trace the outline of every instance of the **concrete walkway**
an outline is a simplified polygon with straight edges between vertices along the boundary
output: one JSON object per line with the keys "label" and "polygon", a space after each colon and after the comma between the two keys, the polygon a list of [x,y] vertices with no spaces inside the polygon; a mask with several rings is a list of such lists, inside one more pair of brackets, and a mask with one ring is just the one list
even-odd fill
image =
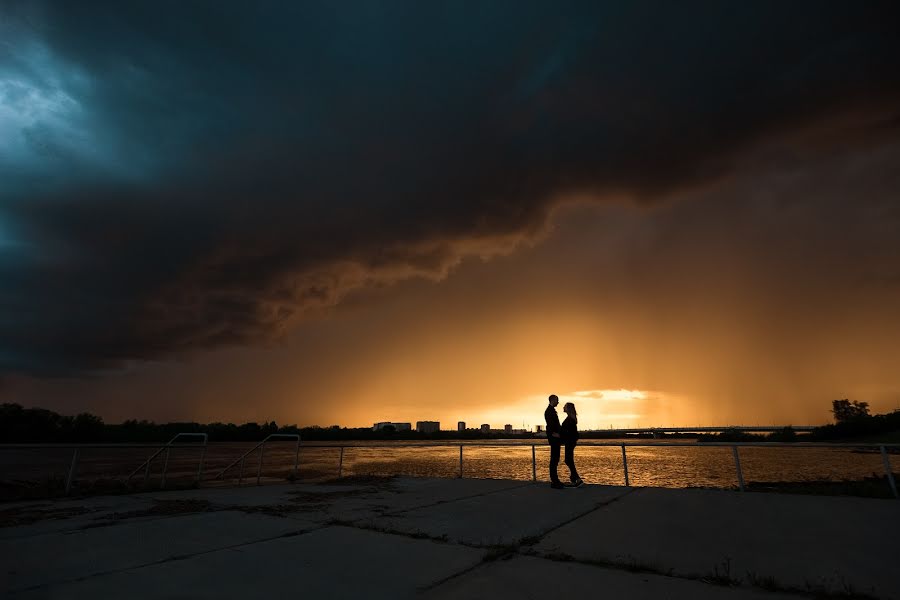
{"label": "concrete walkway", "polygon": [[595,486],[560,490],[521,481],[397,478],[254,487],[205,489],[0,505],[0,597],[21,599],[314,597],[319,598],[546,598],[561,592],[596,597],[663,599],[847,597],[900,599],[900,577],[896,570],[896,540],[900,538],[900,502],[893,500]]}

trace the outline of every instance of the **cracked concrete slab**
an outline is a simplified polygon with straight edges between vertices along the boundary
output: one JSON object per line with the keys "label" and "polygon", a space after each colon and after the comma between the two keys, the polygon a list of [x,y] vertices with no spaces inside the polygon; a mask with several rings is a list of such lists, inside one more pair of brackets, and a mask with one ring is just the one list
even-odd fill
{"label": "cracked concrete slab", "polygon": [[339,495],[351,492],[367,490],[369,486],[359,485],[332,485],[300,484],[293,484],[270,485],[260,486],[250,485],[243,487],[223,488],[206,488],[172,491],[157,491],[134,494],[134,498],[169,499],[175,498],[192,499],[201,498],[218,505],[240,505],[247,506],[251,505],[282,504],[290,501],[298,493],[333,494]]}
{"label": "cracked concrete slab", "polygon": [[[335,519],[352,522],[376,518],[386,514],[399,514],[417,508],[453,502],[472,496],[506,490],[526,485],[519,481],[501,480],[414,478],[395,478],[386,483],[357,493],[336,494],[329,498],[316,498],[314,489],[312,496],[307,496],[311,505],[319,505],[317,509],[303,514],[304,518],[316,519],[324,523]],[[307,491],[300,490],[294,498],[303,498]]]}
{"label": "cracked concrete slab", "polygon": [[[775,587],[785,591],[868,594],[881,598],[900,598],[891,560],[900,511],[893,500],[592,486],[554,491],[545,484],[514,481],[399,478],[347,485],[296,484],[226,489],[211,488],[14,505],[17,509],[42,511],[45,519],[9,529],[18,533],[0,540],[0,594],[31,598],[119,598],[126,589],[130,597],[242,597],[310,590],[322,596],[409,597],[423,586],[436,595],[461,584],[459,595],[480,597],[481,590],[506,590],[480,578],[484,572],[519,591],[505,564],[512,564],[527,581],[533,571],[548,574],[537,579],[569,578],[575,590],[597,595],[596,582],[622,596],[707,597],[707,588],[723,597]],[[536,583],[522,587],[518,596],[533,597],[554,593],[555,587]],[[708,581],[741,581],[742,589],[701,584],[704,575]],[[482,565],[480,560],[512,550],[514,558]],[[670,587],[660,592],[655,577],[667,581]],[[561,562],[571,556],[578,564]]]}
{"label": "cracked concrete slab", "polygon": [[14,506],[0,504],[0,540],[19,538],[78,529],[87,526],[117,513],[145,510],[153,506],[153,500],[149,498],[142,499],[129,496],[104,496],[100,497],[68,500],[25,503],[18,503]]}
{"label": "cracked concrete slab", "polygon": [[298,536],[277,539],[123,571],[11,595],[15,599],[63,598],[68,600],[124,597],[125,592],[130,600],[189,598],[199,600],[211,600],[298,596],[316,598],[415,598],[417,590],[472,567],[482,560],[483,552],[469,548],[343,527],[329,527]]}
{"label": "cracked concrete slab", "polygon": [[512,480],[488,479],[457,479],[435,478],[395,478],[390,489],[401,495],[394,504],[397,510],[404,510],[430,504],[451,501],[469,496],[520,487],[527,482]]}
{"label": "cracked concrete slab", "polygon": [[[128,522],[112,526],[0,541],[0,556],[4,557],[2,567],[3,588],[12,592],[33,586],[51,584],[168,559],[172,557],[203,552],[270,538],[304,529],[304,524],[296,520],[232,511],[223,511]],[[306,528],[314,527],[314,523],[307,523]]]}
{"label": "cracked concrete slab", "polygon": [[646,488],[551,533],[533,548],[537,553],[569,555],[577,559],[640,566],[681,575],[725,577],[742,581],[774,581],[781,587],[835,594],[858,593],[900,599],[900,580],[896,575],[896,540],[900,535],[900,507],[896,501],[855,498],[743,493],[714,490],[675,490]]}
{"label": "cracked concrete slab", "polygon": [[797,596],[705,584],[701,582],[644,573],[637,573],[570,562],[560,562],[525,556],[514,556],[510,559],[493,561],[445,582],[424,593],[422,597],[432,600],[465,598],[469,600],[507,598],[543,600],[554,597],[609,598],[625,598],[631,600],[720,600],[781,600]]}
{"label": "cracked concrete slab", "polygon": [[628,488],[601,486],[587,486],[557,490],[545,484],[528,484],[500,489],[454,501],[411,510],[399,514],[361,519],[358,524],[376,529],[426,535],[435,538],[445,537],[452,541],[484,546],[515,543],[522,539],[540,535],[588,511],[615,500],[628,492]]}

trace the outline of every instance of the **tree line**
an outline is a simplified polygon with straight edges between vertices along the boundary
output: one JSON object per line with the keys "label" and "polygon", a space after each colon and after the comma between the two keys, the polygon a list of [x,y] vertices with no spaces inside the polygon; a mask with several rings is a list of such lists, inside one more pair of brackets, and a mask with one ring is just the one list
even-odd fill
{"label": "tree line", "polygon": [[[251,422],[240,424],[215,422],[207,424],[188,422],[157,423],[145,420],[127,420],[120,424],[107,424],[98,416],[88,413],[66,416],[41,408],[25,408],[18,404],[0,403],[0,442],[11,443],[157,443],[167,441],[179,433],[207,433],[210,441],[225,442],[258,441],[273,433],[299,434],[304,441],[378,440],[438,440],[532,438],[532,434],[507,435],[500,431],[484,432],[475,429],[421,433],[414,431],[373,430],[369,428],[323,427],[318,426],[300,427],[293,425],[280,426],[274,421],[261,423]],[[700,441],[831,441],[900,431],[900,409],[886,414],[870,415],[868,403],[844,399],[832,401],[833,424],[818,427],[809,434],[798,434],[789,427],[765,436],[736,432],[700,436]],[[601,438],[609,436],[601,432],[584,432],[584,438]],[[684,434],[677,437],[690,437]]]}
{"label": "tree line", "polygon": [[271,434],[300,434],[303,441],[379,440],[493,439],[515,437],[531,438],[531,434],[507,436],[500,432],[483,432],[475,430],[422,433],[414,431],[373,430],[369,428],[348,428],[335,425],[324,427],[319,426],[299,427],[295,424],[280,426],[274,421],[261,423],[251,422],[240,424],[215,422],[206,424],[191,422],[157,423],[145,420],[127,420],[120,424],[107,424],[98,416],[89,413],[67,416],[42,408],[25,408],[17,403],[0,404],[0,442],[11,443],[156,443],[168,441],[179,433],[207,433],[209,441],[226,442],[259,441]]}
{"label": "tree line", "polygon": [[811,440],[821,441],[841,439],[890,433],[900,431],[900,409],[888,413],[871,415],[869,411],[869,406],[867,402],[851,401],[846,399],[832,401],[832,412],[835,423],[816,428],[810,435]]}
{"label": "tree line", "polygon": [[789,426],[781,430],[764,435],[750,433],[737,430],[727,431],[717,434],[707,434],[699,436],[699,441],[716,441],[741,442],[746,441],[795,442],[799,441],[818,442],[835,441],[900,432],[900,410],[895,410],[890,413],[871,415],[868,403],[846,399],[832,400],[832,412],[834,423],[817,427],[808,433],[798,433]]}

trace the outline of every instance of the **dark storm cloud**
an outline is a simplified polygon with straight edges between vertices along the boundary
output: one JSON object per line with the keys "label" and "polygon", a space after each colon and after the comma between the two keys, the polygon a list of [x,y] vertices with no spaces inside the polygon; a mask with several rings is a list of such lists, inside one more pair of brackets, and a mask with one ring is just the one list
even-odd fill
{"label": "dark storm cloud", "polygon": [[307,311],[336,304],[348,291],[413,276],[439,277],[463,256],[499,253],[541,232],[553,203],[562,195],[586,193],[651,201],[729,175],[749,148],[776,137],[860,144],[896,132],[900,63],[894,3],[627,3],[627,7],[462,3],[438,6],[417,3],[301,4],[22,3],[5,3],[0,24],[0,100],[0,370],[49,374],[91,371],[132,359],[158,358],[201,347],[248,343],[276,335]]}

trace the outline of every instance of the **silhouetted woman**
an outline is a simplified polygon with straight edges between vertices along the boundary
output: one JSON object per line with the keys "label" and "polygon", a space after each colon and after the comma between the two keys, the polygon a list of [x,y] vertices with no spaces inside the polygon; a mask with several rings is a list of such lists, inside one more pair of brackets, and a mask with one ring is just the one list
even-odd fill
{"label": "silhouetted woman", "polygon": [[579,487],[584,483],[578,474],[574,462],[574,449],[577,443],[578,438],[577,423],[577,414],[575,406],[571,401],[564,405],[563,410],[567,415],[561,426],[560,435],[565,448],[565,462],[570,472],[570,480],[574,486]]}

